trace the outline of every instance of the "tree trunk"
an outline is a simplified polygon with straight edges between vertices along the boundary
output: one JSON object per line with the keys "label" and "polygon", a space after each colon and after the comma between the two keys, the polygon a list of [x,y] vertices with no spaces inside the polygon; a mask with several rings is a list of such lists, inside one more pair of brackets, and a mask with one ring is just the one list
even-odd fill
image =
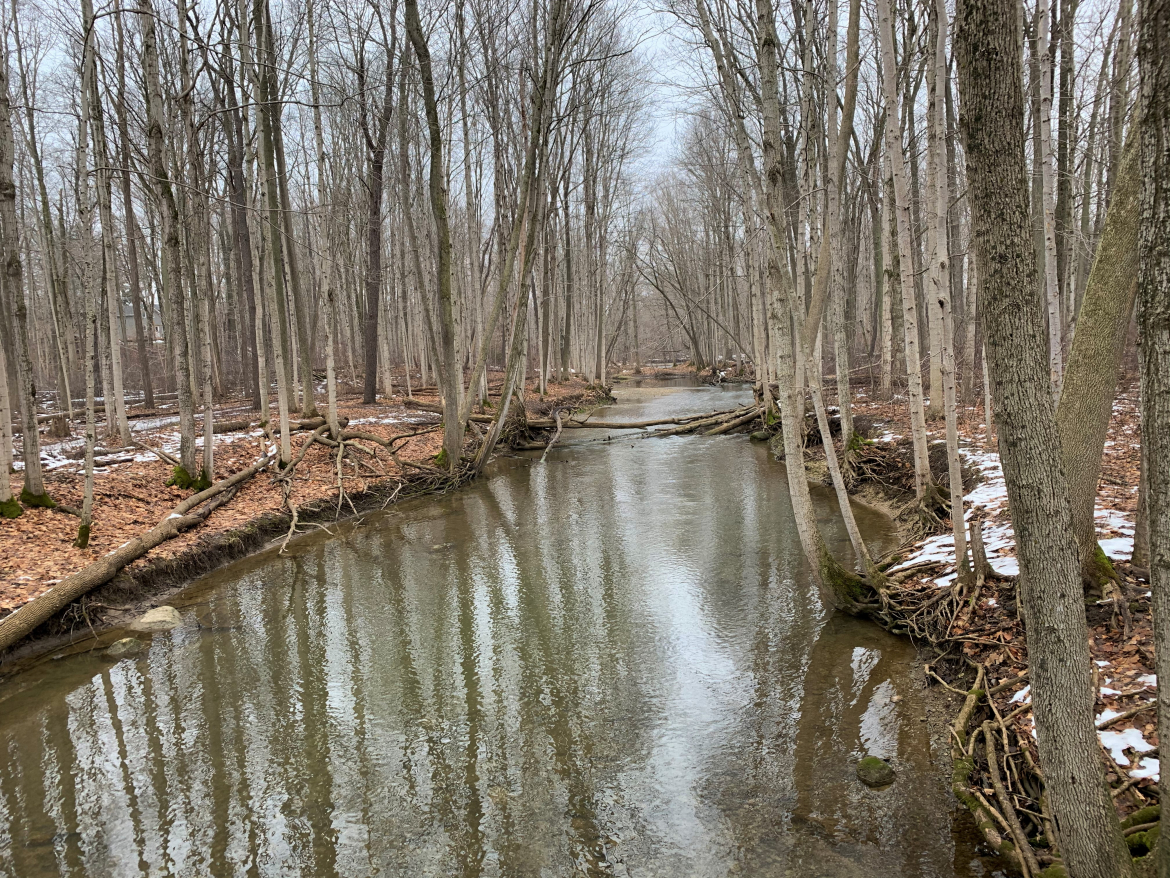
{"label": "tree trunk", "polygon": [[[1140,252],[1138,322],[1142,342],[1140,347],[1143,435],[1149,544],[1149,568],[1154,620],[1155,671],[1160,674],[1158,690],[1158,728],[1160,740],[1170,741],[1170,687],[1162,682],[1170,680],[1170,98],[1170,0],[1139,0],[1139,66],[1141,86],[1140,135]],[[1170,843],[1157,844],[1156,874],[1161,878],[1170,877]],[[1159,789],[1162,802],[1170,802],[1170,775],[1162,772]]]}
{"label": "tree trunk", "polygon": [[[13,497],[11,482],[13,452],[12,413],[10,405],[9,379],[6,353],[0,349],[0,518],[16,518],[22,513],[22,507]],[[14,140],[12,133],[7,64],[0,64],[0,182],[7,183],[11,181]],[[8,227],[0,224],[0,252],[10,256],[15,245],[8,241]],[[0,193],[0,197],[8,198],[6,193]]]}
{"label": "tree trunk", "polygon": [[78,189],[78,212],[81,225],[82,273],[84,286],[82,293],[85,305],[84,355],[86,393],[85,472],[81,517],[74,546],[81,549],[88,548],[91,531],[94,494],[94,463],[96,432],[95,399],[95,350],[97,331],[96,299],[101,296],[95,281],[97,273],[97,256],[93,235],[88,166],[89,129],[92,118],[94,97],[96,93],[96,67],[93,56],[93,13],[91,0],[82,0],[83,31],[87,36],[83,41],[81,67],[81,110],[76,153],[80,182]]}
{"label": "tree trunk", "polygon": [[44,488],[37,423],[35,378],[30,350],[27,313],[16,211],[16,192],[14,173],[15,147],[6,75],[0,100],[0,225],[4,229],[0,257],[3,261],[3,282],[8,296],[0,296],[0,303],[10,296],[15,317],[15,361],[19,391],[18,400],[22,418],[23,458],[25,477],[20,499],[23,504],[48,507],[55,505]]}
{"label": "tree trunk", "polygon": [[782,171],[778,149],[781,142],[780,105],[777,81],[778,63],[774,15],[770,0],[756,0],[758,51],[764,120],[762,146],[764,188],[767,209],[765,213],[774,250],[768,254],[768,297],[769,321],[775,356],[787,479],[797,530],[804,552],[825,600],[841,609],[852,611],[862,595],[860,583],[833,558],[818,528],[809,490],[803,455],[803,422],[795,367],[800,345],[799,339],[793,331],[792,306],[795,296],[790,277],[785,277],[776,243],[785,241],[781,232],[784,200],[781,193]]}
{"label": "tree trunk", "polygon": [[[446,169],[443,159],[443,141],[429,51],[419,15],[417,0],[406,0],[405,8],[407,32],[419,64],[428,129],[430,157],[429,190],[437,240],[436,259],[438,290],[439,342],[437,370],[445,407],[453,414],[444,419],[444,449],[449,469],[454,472],[461,460],[465,423],[458,415],[462,406],[462,363],[457,353],[455,315],[452,285],[452,249],[448,217],[445,178]],[[517,307],[524,307],[522,297]]]}
{"label": "tree trunk", "polygon": [[1040,111],[1039,116],[1041,180],[1041,205],[1044,249],[1044,285],[1047,306],[1050,377],[1055,399],[1060,399],[1063,374],[1062,322],[1060,304],[1060,288],[1058,278],[1055,203],[1055,188],[1051,123],[1052,102],[1052,63],[1049,39],[1049,0],[1039,0],[1036,33],[1039,80]]}
{"label": "tree trunk", "polygon": [[1014,0],[960,0],[956,20],[955,43],[961,99],[961,125],[965,137],[986,344],[991,370],[999,443],[1021,570],[1019,591],[1028,638],[1034,711],[1040,760],[1059,831],[1058,842],[1070,874],[1083,878],[1115,878],[1132,874],[1131,860],[1106,786],[1095,725],[1088,632],[1081,592],[1076,541],[1072,532],[1067,483],[1056,443],[1055,407],[1051,391],[1031,229],[1025,161],[1021,25]]}
{"label": "tree trunk", "polygon": [[155,12],[151,0],[139,0],[138,13],[142,34],[144,71],[146,91],[148,151],[152,177],[162,219],[163,235],[162,296],[166,301],[169,321],[174,330],[175,364],[180,425],[180,465],[185,479],[189,480],[195,470],[195,436],[189,348],[186,331],[186,308],[182,288],[182,269],[179,216],[171,182],[164,159],[164,113],[155,25]]}
{"label": "tree trunk", "polygon": [[1137,291],[1140,175],[1138,137],[1134,133],[1129,139],[1086,289],[1070,354],[1057,412],[1064,468],[1067,474],[1074,529],[1080,549],[1081,569],[1087,585],[1098,586],[1115,577],[1112,566],[1098,546],[1094,518],[1102,455],[1112,413],[1124,345]]}
{"label": "tree trunk", "polygon": [[136,342],[145,408],[154,409],[154,395],[150,361],[142,312],[142,294],[137,249],[138,230],[132,201],[130,161],[131,144],[129,132],[125,77],[125,60],[123,15],[114,16],[117,38],[118,114],[119,160],[122,170],[120,178],[124,217],[124,227],[129,288],[132,304]]}
{"label": "tree trunk", "polygon": [[[102,228],[102,249],[104,265],[104,291],[107,308],[105,313],[109,372],[106,377],[113,390],[113,418],[107,416],[107,428],[124,446],[130,443],[130,434],[124,396],[120,338],[117,329],[121,311],[119,286],[117,280],[112,201],[112,177],[103,113],[95,70],[90,79],[90,126],[92,131],[95,162],[97,166],[96,180],[99,215]],[[110,412],[110,399],[106,398],[106,408]],[[92,56],[89,63],[97,65]],[[96,43],[90,51],[96,53]],[[91,0],[82,0],[87,5]]]}
{"label": "tree trunk", "polygon": [[935,29],[929,90],[931,100],[928,110],[928,165],[934,171],[928,175],[932,183],[927,202],[928,222],[934,225],[934,251],[931,255],[930,281],[932,293],[929,307],[937,316],[939,335],[940,387],[931,386],[932,399],[941,392],[945,425],[951,517],[957,569],[962,573],[965,569],[966,535],[957,417],[954,318],[949,264],[948,221],[948,188],[945,97],[947,75],[946,52],[948,17],[945,0],[936,0],[932,7]]}
{"label": "tree trunk", "polygon": [[909,400],[915,469],[916,496],[921,503],[933,487],[933,479],[930,470],[924,409],[912,246],[909,196],[905,176],[905,165],[900,134],[895,66],[895,54],[889,0],[878,0],[878,9],[882,62],[882,83],[887,117],[885,125],[886,149],[893,181],[894,199],[893,211],[895,215],[897,235],[898,265],[900,276],[906,364],[909,388]]}

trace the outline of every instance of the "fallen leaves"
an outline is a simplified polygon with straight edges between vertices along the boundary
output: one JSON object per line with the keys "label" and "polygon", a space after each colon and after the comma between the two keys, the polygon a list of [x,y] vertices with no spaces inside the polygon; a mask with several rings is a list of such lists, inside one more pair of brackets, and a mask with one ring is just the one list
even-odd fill
{"label": "fallen leaves", "polygon": [[[87,550],[73,547],[79,519],[60,511],[32,508],[16,519],[0,521],[0,618],[43,593],[60,580],[151,528],[190,492],[165,485],[171,468],[149,453],[141,453],[134,461],[95,470],[93,529]],[[355,396],[339,402],[339,413],[362,431],[384,439],[419,432],[397,443],[395,457],[371,443],[346,442],[350,452],[342,459],[341,476],[346,494],[360,494],[380,482],[400,476],[410,464],[430,465],[442,446],[441,430],[423,432],[439,423],[439,415],[404,406],[401,396],[364,406]],[[180,556],[203,540],[244,526],[264,515],[284,508],[281,486],[269,475],[261,474],[244,485],[232,501],[212,513],[207,522],[159,546],[130,567],[142,566],[160,558]],[[289,502],[301,507],[318,500],[337,501],[338,471],[336,451],[317,444],[308,450],[291,483]],[[215,472],[217,480],[252,465],[266,442],[254,426],[215,436]],[[84,471],[80,461],[70,461],[45,471],[46,490],[59,503],[79,509],[82,504]],[[595,391],[579,379],[550,386],[544,400],[531,391],[525,403],[530,417],[544,416],[553,406],[572,405],[595,397]],[[173,411],[138,420],[134,440],[158,448],[177,445],[177,426]],[[217,407],[216,419],[236,418],[248,411],[246,403],[234,399]],[[309,437],[308,431],[291,435],[294,457]],[[418,398],[435,404],[434,389],[415,391]],[[61,457],[55,443],[45,442],[43,456]]]}

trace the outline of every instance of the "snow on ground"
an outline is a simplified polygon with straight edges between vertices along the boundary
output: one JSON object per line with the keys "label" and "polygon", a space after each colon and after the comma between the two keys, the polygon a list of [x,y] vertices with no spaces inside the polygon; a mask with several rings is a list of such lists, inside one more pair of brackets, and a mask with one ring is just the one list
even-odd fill
{"label": "snow on ground", "polygon": [[[1110,754],[1118,766],[1124,767],[1132,765],[1130,757],[1125,754],[1126,749],[1134,751],[1138,764],[1134,769],[1128,772],[1131,777],[1159,780],[1159,762],[1157,758],[1141,757],[1142,754],[1151,752],[1156,748],[1146,740],[1141,730],[1136,728],[1128,728],[1120,730],[1106,729],[1097,732],[1102,745]],[[1031,686],[1029,685],[1016,692],[1009,701],[1014,704],[1031,704]],[[1098,726],[1119,715],[1120,712],[1106,708],[1095,719]],[[1100,686],[1101,695],[1121,694],[1108,686]],[[1035,721],[1029,716],[1033,737],[1035,737]],[[1097,666],[1108,667],[1108,662],[1096,661]]]}
{"label": "snow on ground", "polygon": [[359,418],[349,421],[349,426],[368,425],[427,424],[433,423],[433,419],[426,415],[410,416],[405,416],[372,417],[364,418]]}
{"label": "snow on ground", "polygon": [[[1006,483],[999,456],[996,452],[970,445],[960,450],[966,463],[980,472],[980,482],[964,496],[965,519],[969,521],[977,509],[982,508],[985,516],[982,532],[989,562],[996,572],[1005,575],[1019,575],[1019,568],[1009,510]],[[1155,749],[1137,728],[1099,730],[1098,734],[1104,748],[1109,751],[1115,762],[1133,778],[1159,780],[1159,761],[1157,756],[1143,756]],[[941,571],[933,580],[938,587],[950,586],[956,579],[953,534],[941,534],[921,541],[891,572],[933,563],[938,565]],[[1129,514],[1113,509],[1098,507],[1095,512],[1095,522],[1103,551],[1113,560],[1129,560],[1133,550],[1134,521]],[[1025,686],[1010,699],[1013,704],[1029,704],[1031,700],[1030,686]],[[1101,696],[1118,696],[1123,693],[1109,685],[1112,681],[1106,677],[1100,688]],[[1137,679],[1141,685],[1152,688],[1156,686],[1156,675],[1146,674]],[[1118,711],[1106,709],[1096,718],[1098,725],[1118,715]],[[876,441],[890,442],[902,438],[886,430]],[[1109,668],[1109,662],[1098,660],[1095,664],[1102,669]],[[1035,731],[1034,719],[1029,718],[1034,737]]]}
{"label": "snow on ground", "polygon": [[[1097,732],[1102,744],[1119,766],[1125,766],[1130,764],[1130,759],[1125,753],[1125,749],[1131,749],[1140,754],[1151,751],[1155,748],[1146,741],[1141,731],[1135,728],[1128,728],[1121,731],[1113,731],[1109,730]],[[1098,719],[1098,723],[1108,719],[1113,712],[1106,709]]]}
{"label": "snow on ground", "polygon": [[[997,573],[1007,576],[1018,575],[1020,571],[1015,551],[1015,540],[1009,515],[1006,483],[998,453],[969,446],[959,449],[966,463],[980,472],[980,482],[964,496],[965,520],[969,521],[976,510],[982,508],[985,514],[983,537],[989,563]],[[934,580],[940,587],[949,585],[955,580],[954,535],[945,534],[923,539],[892,572],[933,562],[941,564],[944,571]],[[1128,514],[1099,507],[1095,514],[1098,531],[1102,534],[1101,547],[1112,560],[1127,560],[1132,556],[1134,525]],[[875,440],[881,442],[893,441],[899,437],[887,431]]]}

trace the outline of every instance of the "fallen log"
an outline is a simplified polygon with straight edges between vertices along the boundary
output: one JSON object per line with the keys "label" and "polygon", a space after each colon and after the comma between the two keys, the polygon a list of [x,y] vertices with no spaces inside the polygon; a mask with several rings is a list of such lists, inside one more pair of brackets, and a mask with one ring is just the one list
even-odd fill
{"label": "fallen log", "polygon": [[[314,431],[327,424],[324,417],[317,417],[304,420],[290,422],[290,433],[305,431]],[[349,419],[341,416],[338,420],[339,427],[343,429],[349,425]],[[277,425],[272,427],[272,434],[278,436],[281,428]],[[217,428],[216,432],[220,432]]]}
{"label": "fallen log", "polygon": [[761,412],[759,408],[755,408],[744,415],[705,432],[703,435],[710,436],[720,435],[750,422],[760,416]]}
{"label": "fallen log", "polygon": [[403,401],[403,406],[407,408],[430,412],[441,415],[443,414],[443,406],[438,403],[434,403],[408,398]]}
{"label": "fallen log", "polygon": [[[656,437],[663,437],[688,433],[704,427],[712,427],[734,419],[745,414],[745,409],[741,408],[732,411],[722,412],[717,415],[708,417],[666,430],[655,431],[651,434]],[[755,408],[754,404],[751,408],[754,414]]]}
{"label": "fallen log", "polygon": [[251,427],[254,422],[248,419],[241,420],[219,421],[213,421],[214,434],[220,434],[245,430]]}
{"label": "fallen log", "polygon": [[735,414],[736,409],[709,413],[705,414],[640,421],[631,421],[625,422],[598,420],[588,421],[578,421],[570,420],[564,424],[564,428],[603,429],[644,429],[655,426],[670,425],[684,425],[712,418]]}
{"label": "fallen log", "polygon": [[171,514],[145,533],[130,540],[118,548],[62,580],[48,591],[19,608],[0,621],[0,651],[7,649],[69,604],[112,579],[122,569],[154,548],[205,520],[212,511],[234,495],[234,489],[263,469],[274,459],[266,454],[249,467],[212,485],[179,503]]}

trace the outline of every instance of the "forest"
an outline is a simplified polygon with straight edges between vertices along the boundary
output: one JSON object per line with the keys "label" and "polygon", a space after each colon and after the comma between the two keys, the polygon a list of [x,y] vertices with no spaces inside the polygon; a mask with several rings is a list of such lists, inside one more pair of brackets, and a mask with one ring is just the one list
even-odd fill
{"label": "forest", "polygon": [[[928,675],[957,700],[949,741],[954,795],[972,814],[980,836],[1021,874],[1087,878],[1170,873],[1170,845],[1158,844],[1158,738],[1170,732],[1170,695],[1136,680],[1170,675],[1170,5],[1161,0],[685,0],[547,0],[517,5],[461,0],[14,0],[0,10],[0,650],[82,629],[109,609],[117,582],[208,571],[247,526],[287,548],[295,535],[413,496],[463,489],[498,455],[534,452],[542,465],[557,443],[604,429],[662,435],[749,433],[779,459],[803,562],[824,605],[906,635],[929,652]],[[600,406],[614,387],[679,377],[752,391],[750,401],[716,411],[609,417]],[[901,546],[879,552],[852,510],[865,491],[895,492]],[[822,492],[845,528],[846,550],[825,534]],[[1140,744],[1109,744],[1123,723]]]}

